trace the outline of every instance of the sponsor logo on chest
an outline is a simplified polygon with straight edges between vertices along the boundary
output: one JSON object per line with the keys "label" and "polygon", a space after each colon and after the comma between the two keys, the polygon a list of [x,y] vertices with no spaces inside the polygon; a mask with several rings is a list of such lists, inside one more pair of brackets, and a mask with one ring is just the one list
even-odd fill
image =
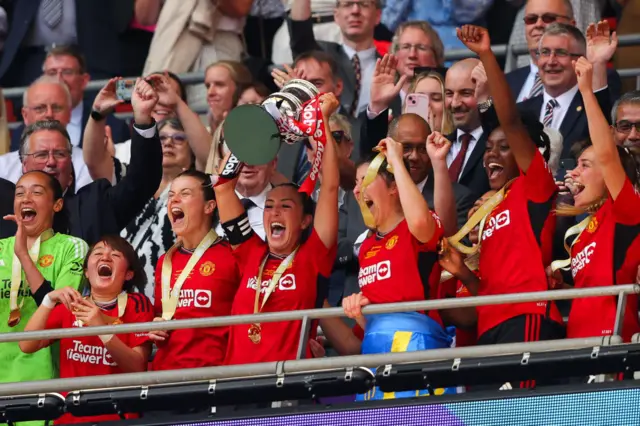
{"label": "sponsor logo on chest", "polygon": [[485,225],[485,229],[483,230],[482,239],[483,241],[491,237],[496,232],[502,228],[503,228],[511,224],[510,217],[510,210],[505,210],[491,217]]}
{"label": "sponsor logo on chest", "polygon": [[377,281],[382,281],[391,278],[391,263],[388,259],[369,266],[361,267],[358,276],[358,282],[360,288]]}
{"label": "sponsor logo on chest", "polygon": [[[289,273],[283,275],[279,280],[277,286],[273,290],[280,290],[285,291],[296,290],[296,278],[293,273]],[[247,288],[254,290],[257,290],[257,277],[254,276],[247,281]],[[261,293],[265,294],[271,282],[271,277],[262,281],[261,286]]]}
{"label": "sponsor logo on chest", "polygon": [[572,258],[571,262],[571,266],[572,276],[574,277],[583,269],[589,264],[592,257],[595,251],[596,247],[596,241],[589,244]]}
{"label": "sponsor logo on chest", "polygon": [[103,346],[95,346],[87,344],[83,344],[81,341],[73,340],[71,348],[67,349],[66,356],[69,361],[79,362],[85,364],[98,365],[115,366],[117,365],[112,358],[107,349]]}
{"label": "sponsor logo on chest", "polygon": [[189,307],[200,308],[210,308],[212,304],[212,295],[211,290],[205,289],[181,289],[178,303],[178,307],[184,307],[191,308]]}

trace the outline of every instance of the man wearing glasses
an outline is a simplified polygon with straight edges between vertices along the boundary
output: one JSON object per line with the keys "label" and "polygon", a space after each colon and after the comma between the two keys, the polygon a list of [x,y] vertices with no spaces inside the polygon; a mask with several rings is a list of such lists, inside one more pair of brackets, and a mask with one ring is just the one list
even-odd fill
{"label": "man wearing glasses", "polygon": [[640,147],[640,91],[636,90],[624,94],[620,98],[614,105],[611,114],[613,133],[615,141],[619,145],[627,147]]}
{"label": "man wearing glasses", "polygon": [[[18,138],[15,147],[12,139],[12,152],[0,156],[0,177],[15,184],[22,175],[22,163],[19,157],[18,149],[20,145],[20,138],[24,127],[33,124],[38,121],[49,120],[55,120],[66,126],[70,123],[71,115],[72,96],[68,86],[57,78],[44,75],[37,80],[24,92],[23,99],[22,115],[25,124],[14,131],[14,139]],[[75,176],[73,192],[92,182],[81,149],[77,149],[69,154],[69,163],[73,163]]]}
{"label": "man wearing glasses", "polygon": [[[516,69],[506,74],[512,92],[519,102],[538,96],[542,93],[542,85],[538,68],[538,49],[540,40],[547,26],[556,22],[576,26],[576,22],[572,2],[568,0],[528,0],[524,9],[524,14],[521,21],[516,22],[509,42],[511,46],[522,44],[525,40],[529,50],[530,64]],[[613,69],[608,72],[609,89],[615,99],[619,96],[621,83],[619,75]],[[584,27],[590,22],[597,22],[600,16],[589,16],[585,21],[585,16],[581,16]],[[582,9],[590,7],[591,2],[582,2],[589,5],[581,5]]]}

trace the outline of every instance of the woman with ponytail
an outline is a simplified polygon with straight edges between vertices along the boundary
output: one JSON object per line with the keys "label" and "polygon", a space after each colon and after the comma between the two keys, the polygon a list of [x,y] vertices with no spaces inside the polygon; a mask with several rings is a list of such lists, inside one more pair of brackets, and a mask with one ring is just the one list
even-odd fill
{"label": "woman with ponytail", "polygon": [[[608,123],[593,94],[592,81],[592,65],[582,56],[574,65],[588,121],[591,144],[587,142],[579,147],[577,168],[570,173],[571,181],[570,186],[574,202],[574,209],[559,208],[558,214],[589,213],[588,217],[567,232],[567,236],[578,234],[570,249],[570,260],[554,263],[554,269],[561,267],[570,268],[575,288],[635,283],[640,261],[640,196],[637,189],[640,171],[640,161],[636,151],[616,145]],[[617,296],[606,296],[573,300],[567,327],[567,337],[574,338],[609,335],[614,333],[617,305]],[[628,296],[622,327],[622,338],[628,342],[633,334],[640,331],[638,319],[638,299],[636,294]]]}

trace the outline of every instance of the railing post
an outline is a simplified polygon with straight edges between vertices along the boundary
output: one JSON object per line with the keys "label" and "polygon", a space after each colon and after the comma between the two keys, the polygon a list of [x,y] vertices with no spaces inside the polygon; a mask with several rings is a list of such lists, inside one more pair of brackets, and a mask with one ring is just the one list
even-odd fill
{"label": "railing post", "polygon": [[623,321],[626,308],[627,298],[627,294],[623,292],[619,292],[616,313],[616,317],[613,330],[613,334],[618,336],[622,336]]}
{"label": "railing post", "polygon": [[310,327],[311,321],[306,314],[302,319],[299,343],[297,352],[296,359],[303,359],[305,355],[307,346]]}

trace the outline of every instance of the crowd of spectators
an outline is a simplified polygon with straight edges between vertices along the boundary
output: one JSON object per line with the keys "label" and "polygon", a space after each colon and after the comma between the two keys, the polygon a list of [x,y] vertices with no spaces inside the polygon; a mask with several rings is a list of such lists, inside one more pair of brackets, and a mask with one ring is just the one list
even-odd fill
{"label": "crowd of spectators", "polygon": [[[632,67],[638,56],[621,51],[613,23],[625,23],[640,6],[640,1],[498,0],[439,1],[435,0],[123,0],[17,0],[0,2],[0,86],[25,88],[23,97],[3,102],[2,120],[15,122],[0,138],[0,278],[4,284],[0,297],[1,333],[343,306],[347,319],[321,319],[322,338],[312,330],[304,357],[380,353],[619,334],[627,341],[640,330],[637,296],[629,296],[621,329],[615,330],[616,297],[579,299],[567,304],[545,301],[473,308],[363,316],[365,305],[634,283],[640,279],[640,91],[632,90],[612,65]],[[297,357],[301,321],[35,341],[0,345],[3,382],[290,360]],[[277,157],[265,164],[234,166],[236,159],[225,142],[224,122],[236,106],[260,103],[295,78],[308,81],[318,88],[316,132],[301,144],[282,144]],[[529,47],[506,74],[490,46],[506,42]],[[137,76],[127,103],[117,89],[123,76]],[[450,49],[469,49],[468,59],[446,61]],[[60,423],[107,420],[113,417],[79,418],[65,414]],[[357,399],[383,399],[389,396],[375,390]],[[185,73],[204,73],[202,81],[184,80]],[[87,90],[92,79],[106,82],[99,90]],[[259,141],[261,130],[245,123]]]}

